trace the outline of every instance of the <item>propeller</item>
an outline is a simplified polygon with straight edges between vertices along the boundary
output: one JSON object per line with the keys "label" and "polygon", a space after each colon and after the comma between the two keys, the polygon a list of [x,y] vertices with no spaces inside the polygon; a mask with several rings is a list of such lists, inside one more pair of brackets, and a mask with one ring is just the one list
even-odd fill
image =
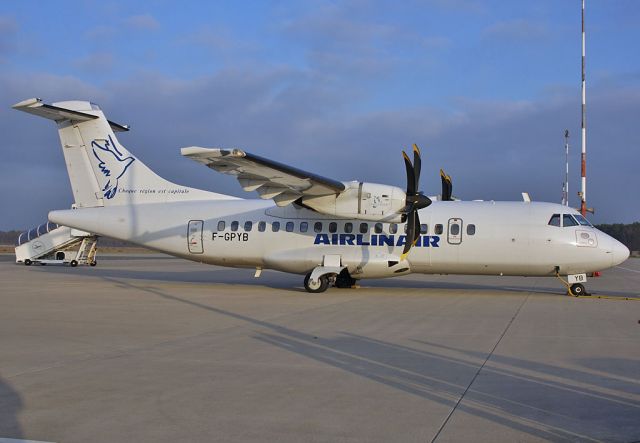
{"label": "propeller", "polygon": [[417,145],[413,143],[413,164],[408,156],[403,150],[403,156],[405,164],[407,177],[406,200],[406,204],[402,211],[407,224],[406,235],[406,241],[400,259],[404,260],[412,247],[416,244],[420,236],[420,222],[418,210],[429,206],[432,202],[429,198],[418,191],[421,166],[421,156],[420,151]]}
{"label": "propeller", "polygon": [[452,184],[451,177],[445,173],[441,168],[440,171],[440,175],[442,184],[442,188],[441,201],[452,201]]}

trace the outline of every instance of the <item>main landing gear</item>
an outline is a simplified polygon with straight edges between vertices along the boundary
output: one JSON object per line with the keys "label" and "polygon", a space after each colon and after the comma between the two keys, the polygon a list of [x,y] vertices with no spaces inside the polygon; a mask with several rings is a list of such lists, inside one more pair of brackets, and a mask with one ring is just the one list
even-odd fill
{"label": "main landing gear", "polygon": [[351,277],[346,268],[343,268],[338,274],[334,273],[327,273],[316,277],[313,271],[306,275],[304,281],[304,286],[308,293],[318,293],[325,292],[329,287],[333,285],[338,288],[352,288],[357,282],[357,280]]}
{"label": "main landing gear", "polygon": [[304,286],[307,292],[314,293],[318,293],[325,292],[328,288],[330,284],[330,277],[327,275],[322,275],[315,279],[311,279],[312,274],[310,271],[305,277],[304,282]]}

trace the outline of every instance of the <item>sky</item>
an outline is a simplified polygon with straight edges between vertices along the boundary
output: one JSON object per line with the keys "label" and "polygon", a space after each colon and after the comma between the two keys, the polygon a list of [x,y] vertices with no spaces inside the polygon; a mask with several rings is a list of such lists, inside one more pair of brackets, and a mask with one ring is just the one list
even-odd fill
{"label": "sky", "polygon": [[[428,196],[440,193],[439,168],[453,177],[454,196],[462,199],[521,200],[521,192],[528,192],[534,200],[561,202],[564,173],[564,130],[570,131],[570,204],[579,206],[581,28],[579,0],[493,1],[472,0],[195,2],[94,0],[54,2],[25,0],[0,3],[0,146],[0,229],[26,229],[44,222],[49,210],[69,207],[73,200],[55,124],[11,109],[12,104],[36,96],[48,103],[76,99],[97,102],[110,120],[131,125],[131,132],[118,135],[120,142],[158,174],[180,184],[248,198],[257,194],[243,192],[236,180],[180,156],[179,149],[185,146],[238,148],[337,180],[359,180],[405,187],[402,151],[417,142],[423,153],[421,188]],[[597,224],[640,221],[637,171],[640,160],[640,2],[633,0],[587,0],[587,203],[597,211],[589,218]]]}

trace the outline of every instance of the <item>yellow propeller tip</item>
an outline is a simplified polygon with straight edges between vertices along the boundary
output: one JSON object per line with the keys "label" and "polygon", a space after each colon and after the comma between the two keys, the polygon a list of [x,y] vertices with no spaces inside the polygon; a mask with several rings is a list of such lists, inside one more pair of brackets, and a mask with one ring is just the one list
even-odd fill
{"label": "yellow propeller tip", "polygon": [[420,150],[416,144],[414,142],[413,146],[413,150],[419,155],[421,155]]}

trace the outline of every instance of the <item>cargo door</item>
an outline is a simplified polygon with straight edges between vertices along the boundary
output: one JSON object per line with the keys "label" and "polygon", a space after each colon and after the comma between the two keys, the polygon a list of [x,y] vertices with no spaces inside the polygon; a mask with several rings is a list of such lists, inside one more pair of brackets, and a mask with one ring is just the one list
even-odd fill
{"label": "cargo door", "polygon": [[188,224],[188,249],[190,253],[195,254],[203,254],[203,220],[191,220]]}

